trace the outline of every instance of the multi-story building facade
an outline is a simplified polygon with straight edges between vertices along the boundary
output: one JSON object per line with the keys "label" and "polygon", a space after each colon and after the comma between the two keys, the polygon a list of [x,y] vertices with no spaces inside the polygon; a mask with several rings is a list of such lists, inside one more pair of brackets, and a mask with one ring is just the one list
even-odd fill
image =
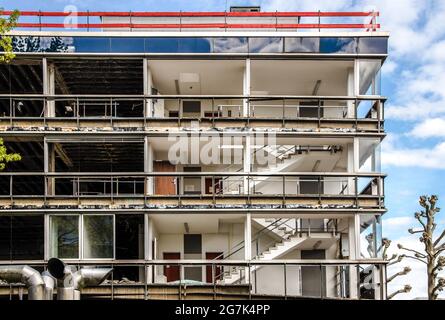
{"label": "multi-story building facade", "polygon": [[[11,32],[16,58],[9,64],[0,66],[0,135],[9,151],[21,153],[22,161],[9,163],[0,176],[0,265],[28,265],[42,272],[50,258],[56,257],[73,266],[113,266],[112,276],[101,286],[82,290],[83,297],[105,295],[115,298],[142,298],[307,297],[384,299],[386,274],[381,252],[381,216],[385,213],[383,180],[385,175],[380,172],[380,143],[384,137],[384,98],[380,92],[380,69],[386,58],[388,34],[378,30],[377,13],[183,13],[90,13],[77,13],[78,27],[89,30],[53,29],[63,26],[44,22],[23,24]],[[3,297],[15,296],[20,290],[14,286],[2,285],[0,291]],[[23,12],[23,16],[45,17],[45,13]],[[349,23],[349,19],[360,19],[360,23]],[[40,28],[24,30],[19,27]]]}

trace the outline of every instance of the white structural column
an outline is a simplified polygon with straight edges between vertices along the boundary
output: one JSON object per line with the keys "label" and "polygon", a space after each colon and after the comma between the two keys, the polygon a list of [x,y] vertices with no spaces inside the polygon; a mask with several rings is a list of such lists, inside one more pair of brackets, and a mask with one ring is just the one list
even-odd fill
{"label": "white structural column", "polygon": [[[243,95],[246,96],[250,96],[251,88],[251,61],[250,59],[246,59],[245,64],[243,80]],[[242,116],[244,117],[248,117],[250,113],[248,99],[243,99],[243,105]]]}
{"label": "white structural column", "polygon": [[[354,87],[355,89],[355,85],[354,78],[355,80],[354,73],[354,68],[350,68],[349,70],[348,68],[347,85],[347,96],[349,97],[353,97],[355,96],[355,92]],[[354,118],[358,115],[355,112],[355,106],[354,108],[355,103],[354,100],[348,100],[347,103],[347,110],[348,118]]]}
{"label": "white structural column", "polygon": [[360,80],[359,59],[355,59],[354,62],[354,75],[353,79],[354,83],[354,96],[356,96],[360,95]]}
{"label": "white structural column", "polygon": [[[246,261],[250,261],[252,257],[252,231],[251,227],[252,223],[251,218],[251,214],[250,212],[246,213],[244,228],[244,249],[245,257],[244,257]],[[246,283],[250,283],[250,279],[249,268],[245,268],[245,279]]]}
{"label": "white structural column", "polygon": [[[348,237],[349,241],[349,260],[358,260],[360,257],[360,216],[356,214],[349,219]],[[357,173],[359,168],[359,138],[354,137],[352,143],[347,144],[348,150],[348,173]],[[349,282],[351,298],[358,298],[359,295],[357,282],[359,281],[358,274],[358,266],[351,266],[349,273],[350,280]],[[354,177],[348,177],[348,191],[350,195],[354,195],[359,190],[356,190],[357,184]]]}
{"label": "white structural column", "polygon": [[[144,237],[144,259],[147,260],[154,260],[154,255],[152,243],[153,243],[153,223],[149,215],[150,214],[144,214],[144,224],[145,228]],[[148,266],[146,270],[146,277],[147,283],[153,283],[154,281],[155,268],[152,266]]]}
{"label": "white structural column", "polygon": [[360,169],[360,148],[359,150],[360,144],[360,140],[358,137],[354,137],[353,140],[353,169],[355,173],[358,173]]}
{"label": "white structural column", "polygon": [[[144,173],[152,173],[153,171],[153,149],[148,137],[149,136],[145,136],[144,139]],[[154,177],[147,176],[146,178],[145,193],[147,195],[153,195],[154,193]]]}
{"label": "white structural column", "polygon": [[[351,174],[354,173],[354,142],[352,142],[347,144],[347,172]],[[354,178],[352,177],[348,177],[348,186],[347,190],[349,195],[353,195],[355,192],[355,187]]]}
{"label": "white structural column", "polygon": [[[43,93],[46,95],[55,95],[55,67],[53,63],[48,63],[47,58],[43,58]],[[55,102],[53,98],[49,98],[46,100],[45,111],[45,117],[55,117]]]}
{"label": "white structural column", "polygon": [[[148,59],[144,58],[143,61],[143,94],[146,95],[152,95],[153,80],[150,68],[148,63]],[[144,102],[144,115],[148,118],[153,117],[154,110],[153,109],[153,100],[151,99],[146,99]]]}
{"label": "white structural column", "polygon": [[[360,215],[356,214],[351,218],[349,220],[349,260],[358,260],[360,257]],[[350,285],[350,298],[358,298],[359,293],[358,290],[358,281],[360,281],[358,274],[358,266],[351,265],[349,273],[350,279],[349,283]]]}
{"label": "white structural column", "polygon": [[[247,174],[251,172],[252,154],[252,147],[251,142],[252,138],[250,135],[246,135],[245,138],[244,146],[243,151],[243,171],[246,175]],[[249,180],[247,176],[244,176],[243,182],[244,184],[243,188],[244,192],[244,194],[249,194],[250,192],[249,188],[252,188],[253,183]]]}

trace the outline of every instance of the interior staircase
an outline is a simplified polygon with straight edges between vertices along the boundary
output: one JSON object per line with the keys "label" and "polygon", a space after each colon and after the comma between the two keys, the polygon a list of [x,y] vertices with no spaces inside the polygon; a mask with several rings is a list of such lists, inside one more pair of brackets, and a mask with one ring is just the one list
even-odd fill
{"label": "interior staircase", "polygon": [[[309,238],[306,236],[302,236],[295,234],[297,235],[292,235],[268,248],[268,249],[252,259],[258,261],[265,261],[277,259],[285,255],[289,252],[293,250],[300,244]],[[235,268],[230,268],[230,270],[224,273],[222,279],[218,282],[221,284],[235,284],[241,281],[244,276],[243,267],[233,267]],[[262,266],[252,266],[250,270],[253,271],[258,270]]]}

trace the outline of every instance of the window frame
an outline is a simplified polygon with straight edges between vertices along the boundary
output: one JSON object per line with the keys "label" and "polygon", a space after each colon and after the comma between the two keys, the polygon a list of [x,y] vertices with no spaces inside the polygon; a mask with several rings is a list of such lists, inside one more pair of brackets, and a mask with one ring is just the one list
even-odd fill
{"label": "window frame", "polygon": [[[48,217],[48,246],[47,244],[48,259],[53,257],[51,253],[52,253],[53,249],[52,250],[53,241],[52,236],[53,222],[52,218],[55,217],[74,216],[78,217],[78,258],[59,258],[65,261],[76,261],[80,260],[89,261],[96,261],[94,260],[102,261],[115,260],[116,254],[116,218],[114,214],[90,213],[81,214],[71,213],[68,214],[49,214]],[[113,240],[112,257],[108,258],[85,258],[84,253],[84,216],[112,216]]]}

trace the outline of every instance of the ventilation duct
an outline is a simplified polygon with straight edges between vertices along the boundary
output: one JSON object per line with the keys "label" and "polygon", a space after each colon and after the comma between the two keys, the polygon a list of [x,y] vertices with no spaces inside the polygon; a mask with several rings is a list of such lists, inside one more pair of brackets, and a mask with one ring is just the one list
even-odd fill
{"label": "ventilation duct", "polygon": [[65,264],[62,260],[55,258],[51,258],[48,262],[48,270],[51,276],[57,279],[57,300],[80,300],[80,290],[85,287],[92,286],[96,286],[100,284],[109,276],[113,269],[111,268],[83,268],[77,271],[72,267]]}
{"label": "ventilation duct", "polygon": [[9,283],[22,283],[26,285],[28,293],[28,300],[44,300],[45,283],[42,277],[38,271],[28,266],[0,266],[0,279],[1,279]]}

